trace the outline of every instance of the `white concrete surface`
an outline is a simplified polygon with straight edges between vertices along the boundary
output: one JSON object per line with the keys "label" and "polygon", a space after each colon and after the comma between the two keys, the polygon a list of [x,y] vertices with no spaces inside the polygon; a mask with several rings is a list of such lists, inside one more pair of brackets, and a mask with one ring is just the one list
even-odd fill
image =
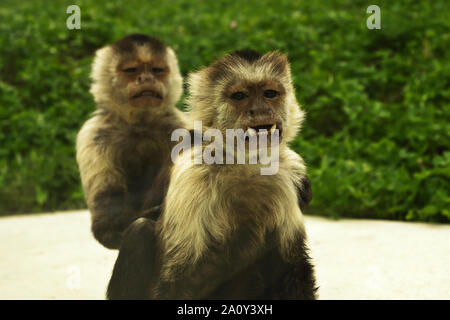
{"label": "white concrete surface", "polygon": [[[306,224],[311,252],[316,268],[320,299],[450,299],[450,225],[442,225],[366,220],[343,220],[335,221],[322,218],[306,216]],[[88,211],[32,215],[0,218],[0,299],[104,299],[105,289],[118,251],[107,250],[95,241],[90,232],[90,220]]]}

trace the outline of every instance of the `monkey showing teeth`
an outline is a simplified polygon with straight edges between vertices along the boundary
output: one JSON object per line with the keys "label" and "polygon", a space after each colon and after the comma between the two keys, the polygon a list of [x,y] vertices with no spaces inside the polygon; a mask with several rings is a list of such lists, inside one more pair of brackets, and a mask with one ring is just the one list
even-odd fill
{"label": "monkey showing teeth", "polygon": [[314,271],[308,253],[301,206],[311,200],[310,186],[303,159],[286,145],[296,136],[304,116],[296,100],[287,57],[277,52],[263,54],[250,50],[233,52],[189,77],[190,92],[189,102],[191,119],[202,121],[205,126],[218,129],[225,136],[226,129],[242,129],[252,135],[262,135],[274,130],[280,130],[278,173],[271,175],[262,175],[259,170],[262,164],[195,164],[191,161],[195,149],[184,152],[172,166],[169,186],[160,218],[155,225],[144,219],[138,219],[127,229],[109,285],[107,295],[109,299],[316,299],[316,289]]}
{"label": "monkey showing teeth", "polygon": [[118,248],[124,231],[132,221],[145,214],[145,210],[161,204],[166,190],[170,164],[171,134],[174,129],[186,127],[183,113],[175,108],[182,92],[182,78],[180,74],[176,57],[172,49],[158,39],[144,35],[134,34],[125,37],[113,44],[98,50],[93,63],[91,76],[93,81],[91,90],[98,108],[91,118],[84,124],[77,137],[77,158],[86,201],[92,217],[92,230],[95,237],[100,243],[109,248]]}

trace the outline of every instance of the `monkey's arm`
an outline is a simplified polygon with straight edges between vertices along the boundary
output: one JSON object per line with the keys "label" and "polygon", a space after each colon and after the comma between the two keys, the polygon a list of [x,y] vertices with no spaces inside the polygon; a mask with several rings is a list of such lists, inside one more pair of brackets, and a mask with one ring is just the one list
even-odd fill
{"label": "monkey's arm", "polygon": [[301,181],[301,185],[297,187],[299,205],[302,212],[307,208],[309,204],[312,199],[312,192],[311,183],[308,177],[304,176]]}
{"label": "monkey's arm", "polygon": [[144,191],[145,193],[141,210],[141,212],[139,215],[153,220],[157,220],[161,213],[161,205],[164,199],[168,187],[169,181],[170,159],[168,159],[159,167],[155,176],[147,177],[147,182],[151,181],[151,185],[148,189]]}
{"label": "monkey's arm", "polygon": [[127,189],[124,174],[120,171],[120,167],[114,160],[114,155],[110,147],[107,135],[99,136],[98,129],[102,120],[100,116],[95,116],[84,125],[77,137],[77,160],[80,172],[85,196],[88,207],[91,213],[92,229],[93,234],[96,239],[107,248],[115,249],[119,247],[122,234],[125,229],[135,218],[135,213],[127,198]]}
{"label": "monkey's arm", "polygon": [[299,233],[295,241],[294,240],[282,255],[279,247],[272,248],[265,258],[265,262],[263,264],[265,277],[265,285],[266,287],[264,299],[273,299],[312,300],[316,299],[316,294],[317,288],[315,282],[315,278],[313,266],[310,260],[309,253],[304,236]]}
{"label": "monkey's arm", "polygon": [[151,286],[158,274],[156,259],[157,255],[157,241],[154,228],[154,222],[144,218],[139,218],[130,225],[125,231],[117,260],[114,267],[107,291],[107,298],[111,300],[126,299],[148,299],[151,295]]}

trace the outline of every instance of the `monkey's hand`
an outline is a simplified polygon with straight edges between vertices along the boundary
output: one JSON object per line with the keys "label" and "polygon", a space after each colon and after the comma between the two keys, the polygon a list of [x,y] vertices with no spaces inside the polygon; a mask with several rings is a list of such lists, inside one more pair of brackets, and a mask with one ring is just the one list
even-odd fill
{"label": "monkey's hand", "polygon": [[110,192],[99,193],[95,199],[94,206],[91,207],[92,219],[92,224],[91,228],[94,236],[101,244],[110,249],[119,249],[123,233],[128,226],[136,219],[137,212],[128,206],[123,192]]}
{"label": "monkey's hand", "polygon": [[299,205],[302,212],[307,208],[309,204],[312,199],[312,192],[311,183],[308,177],[304,176],[301,181],[301,184],[298,189],[298,195]]}
{"label": "monkey's hand", "polygon": [[118,249],[120,245],[124,231],[133,220],[121,215],[117,214],[108,214],[104,213],[95,216],[92,221],[92,231],[95,238],[103,245],[107,248],[112,249]]}

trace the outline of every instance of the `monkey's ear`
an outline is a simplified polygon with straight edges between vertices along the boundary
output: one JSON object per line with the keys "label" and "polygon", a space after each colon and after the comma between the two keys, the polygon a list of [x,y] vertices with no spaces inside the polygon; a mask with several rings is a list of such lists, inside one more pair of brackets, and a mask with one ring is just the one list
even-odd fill
{"label": "monkey's ear", "polygon": [[275,58],[281,63],[288,64],[289,62],[289,61],[288,57],[286,53],[282,53],[278,51],[275,51],[274,54]]}
{"label": "monkey's ear", "polygon": [[211,126],[214,117],[215,107],[215,96],[211,92],[213,88],[210,77],[210,73],[212,69],[208,67],[189,74],[188,79],[189,95],[187,99],[188,109],[191,115],[191,118],[197,120],[201,120],[204,126]]}
{"label": "monkey's ear", "polygon": [[98,82],[102,81],[104,76],[105,70],[108,70],[108,65],[112,64],[111,63],[112,53],[110,46],[106,46],[99,49],[95,51],[95,56],[92,63],[92,68],[90,77],[94,82]]}
{"label": "monkey's ear", "polygon": [[274,51],[266,54],[262,57],[260,61],[264,64],[266,64],[270,65],[272,70],[275,74],[280,75],[285,74],[285,73],[290,71],[289,66],[289,61],[287,55],[278,51]]}

